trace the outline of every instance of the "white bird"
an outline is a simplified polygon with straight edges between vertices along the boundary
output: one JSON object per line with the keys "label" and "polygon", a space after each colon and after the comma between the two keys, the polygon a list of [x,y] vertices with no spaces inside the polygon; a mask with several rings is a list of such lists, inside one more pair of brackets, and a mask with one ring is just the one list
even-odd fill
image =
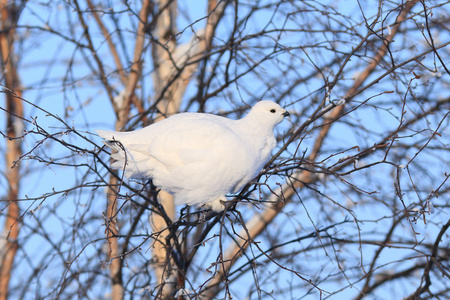
{"label": "white bird", "polygon": [[131,178],[152,178],[154,185],[172,194],[176,205],[204,206],[218,212],[224,209],[223,201],[227,201],[226,194],[239,192],[244,186],[257,176],[267,161],[272,151],[276,145],[276,141],[273,130],[289,113],[275,102],[265,100],[256,103],[245,117],[238,120],[234,120],[206,113],[180,113],[141,129],[130,132],[121,132],[98,130],[99,136],[105,139],[104,143],[111,148],[118,151],[111,156],[115,160],[111,168],[120,169],[125,168],[125,176]]}

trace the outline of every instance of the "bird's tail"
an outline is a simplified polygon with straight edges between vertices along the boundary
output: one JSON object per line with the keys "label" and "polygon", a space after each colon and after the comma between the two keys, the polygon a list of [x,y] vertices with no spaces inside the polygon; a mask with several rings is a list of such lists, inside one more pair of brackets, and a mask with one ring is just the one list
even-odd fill
{"label": "bird's tail", "polygon": [[124,137],[120,135],[125,133],[103,130],[97,130],[98,135],[104,139],[103,143],[110,148],[117,151],[112,152],[111,157],[114,160],[111,165],[112,169],[126,170],[125,175],[126,177],[139,178],[147,177],[149,175],[141,170],[140,171],[139,165],[143,164],[148,157],[144,157],[141,153],[125,148],[127,147],[119,140]]}

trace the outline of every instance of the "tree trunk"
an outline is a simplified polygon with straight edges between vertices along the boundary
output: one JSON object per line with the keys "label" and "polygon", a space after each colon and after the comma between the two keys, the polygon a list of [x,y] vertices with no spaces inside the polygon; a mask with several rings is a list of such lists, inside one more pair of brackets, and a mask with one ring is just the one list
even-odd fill
{"label": "tree trunk", "polygon": [[[198,60],[205,51],[210,49],[215,28],[221,17],[226,5],[225,1],[219,4],[215,1],[208,1],[208,22],[205,29],[200,31],[188,42],[182,45],[176,45],[175,36],[178,32],[176,27],[177,7],[177,1],[159,0],[158,5],[160,9],[164,8],[158,20],[155,34],[162,44],[154,44],[152,51],[156,74],[154,78],[155,94],[158,102],[157,107],[160,113],[158,121],[179,112],[185,90],[191,79],[193,73],[198,70],[198,63],[187,63],[192,60]],[[152,214],[150,221],[153,232],[158,234],[152,250],[152,267],[156,275],[159,289],[158,297],[162,299],[169,299],[174,296],[176,287],[183,288],[184,280],[173,259],[169,259],[168,252],[171,246],[166,244],[166,240],[169,234],[166,221],[160,215]],[[175,208],[173,197],[162,190],[159,194],[159,200],[169,218],[175,219]]]}
{"label": "tree trunk", "polygon": [[20,172],[19,165],[14,163],[22,156],[20,135],[21,136],[23,132],[23,105],[20,99],[21,95],[18,76],[15,64],[12,58],[15,34],[14,22],[18,17],[15,5],[9,4],[6,0],[2,0],[0,4],[2,29],[0,33],[0,47],[3,72],[6,84],[7,94],[6,92],[7,128],[7,134],[9,139],[6,143],[6,159],[5,172],[8,185],[8,191],[7,195],[8,207],[5,222],[0,239],[0,300],[8,299],[8,288],[15,256],[19,246],[18,242],[18,238],[20,230],[20,209],[17,201],[19,192]]}

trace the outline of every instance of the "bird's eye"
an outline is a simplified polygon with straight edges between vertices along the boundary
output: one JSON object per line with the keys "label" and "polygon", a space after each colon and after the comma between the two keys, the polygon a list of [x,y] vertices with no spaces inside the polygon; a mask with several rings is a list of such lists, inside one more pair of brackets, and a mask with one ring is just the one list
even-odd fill
{"label": "bird's eye", "polygon": [[275,109],[271,109],[270,111],[271,113],[275,113],[277,111]]}

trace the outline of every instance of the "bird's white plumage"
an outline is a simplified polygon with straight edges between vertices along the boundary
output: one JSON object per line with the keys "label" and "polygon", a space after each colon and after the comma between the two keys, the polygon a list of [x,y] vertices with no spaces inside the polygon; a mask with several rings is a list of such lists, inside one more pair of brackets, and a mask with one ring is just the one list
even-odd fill
{"label": "bird's white plumage", "polygon": [[156,186],[174,195],[175,204],[205,205],[216,211],[224,210],[221,201],[226,201],[225,195],[230,192],[237,193],[261,171],[276,143],[273,131],[274,127],[289,113],[273,101],[259,101],[243,119],[235,120],[204,113],[181,113],[141,129],[130,132],[120,132],[97,130],[98,134],[106,140],[104,144],[118,151],[111,156],[116,160],[111,167],[118,169],[125,169],[125,176],[135,178],[151,178]]}

